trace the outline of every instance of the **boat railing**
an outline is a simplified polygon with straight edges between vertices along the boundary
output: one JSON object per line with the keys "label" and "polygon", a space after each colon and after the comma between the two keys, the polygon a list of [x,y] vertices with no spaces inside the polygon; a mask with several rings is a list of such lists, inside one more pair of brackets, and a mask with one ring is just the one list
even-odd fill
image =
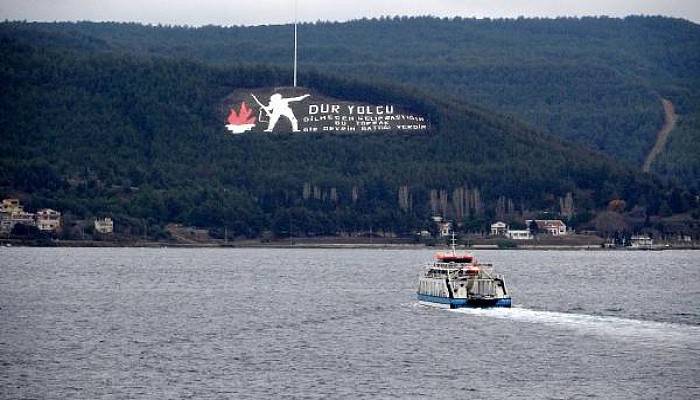
{"label": "boat railing", "polygon": [[422,276],[434,278],[440,278],[446,274],[450,275],[456,272],[462,271],[466,271],[466,267],[473,266],[478,267],[481,273],[490,279],[503,279],[503,275],[498,274],[494,274],[493,264],[489,263],[465,263],[443,262],[438,261],[425,266]]}

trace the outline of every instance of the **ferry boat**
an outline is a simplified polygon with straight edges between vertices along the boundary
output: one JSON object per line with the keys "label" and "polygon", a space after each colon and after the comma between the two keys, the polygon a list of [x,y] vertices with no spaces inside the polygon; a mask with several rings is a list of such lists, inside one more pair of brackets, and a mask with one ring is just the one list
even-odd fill
{"label": "ferry boat", "polygon": [[506,288],[504,277],[493,272],[493,265],[481,263],[469,252],[456,252],[454,235],[453,234],[451,251],[445,252],[438,252],[435,256],[435,261],[424,270],[420,276],[417,292],[418,299],[422,304],[451,308],[474,307],[511,307],[511,298]]}

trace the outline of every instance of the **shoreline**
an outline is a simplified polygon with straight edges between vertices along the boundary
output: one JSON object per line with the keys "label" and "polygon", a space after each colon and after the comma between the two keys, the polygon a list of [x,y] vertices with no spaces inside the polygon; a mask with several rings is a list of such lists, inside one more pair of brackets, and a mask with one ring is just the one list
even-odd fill
{"label": "shoreline", "polygon": [[[0,248],[24,247],[59,248],[170,248],[197,249],[256,249],[371,249],[404,250],[439,249],[450,248],[445,244],[403,243],[392,243],[360,242],[346,243],[330,241],[315,241],[306,239],[292,242],[286,241],[263,242],[252,240],[224,242],[188,243],[183,243],[164,241],[106,241],[84,240],[54,240],[48,241],[12,239],[0,239]],[[500,247],[496,244],[476,244],[468,246],[462,245],[456,246],[462,250],[491,250],[514,251],[542,250],[553,251],[570,251],[574,250],[583,251],[658,251],[681,250],[700,250],[700,244],[679,245],[669,244],[654,245],[650,248],[612,247],[606,247],[600,244],[524,244],[511,247]]]}

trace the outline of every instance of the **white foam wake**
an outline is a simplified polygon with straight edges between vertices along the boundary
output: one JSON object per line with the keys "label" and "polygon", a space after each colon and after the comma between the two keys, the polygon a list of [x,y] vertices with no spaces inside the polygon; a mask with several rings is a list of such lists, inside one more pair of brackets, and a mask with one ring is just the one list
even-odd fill
{"label": "white foam wake", "polygon": [[631,319],[609,316],[602,316],[537,310],[515,307],[513,308],[490,308],[486,309],[472,308],[455,309],[450,311],[477,317],[485,317],[507,319],[526,323],[543,324],[564,329],[573,330],[582,334],[613,336],[624,338],[635,338],[645,341],[662,341],[683,345],[689,345],[694,348],[700,348],[700,327],[686,324]]}

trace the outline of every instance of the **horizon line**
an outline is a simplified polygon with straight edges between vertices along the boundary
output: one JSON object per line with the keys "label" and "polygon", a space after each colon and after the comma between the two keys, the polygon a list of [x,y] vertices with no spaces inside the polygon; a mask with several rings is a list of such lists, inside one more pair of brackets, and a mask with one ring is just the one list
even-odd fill
{"label": "horizon line", "polygon": [[[298,25],[337,24],[343,24],[356,22],[413,19],[432,19],[452,21],[460,20],[473,21],[508,21],[531,20],[570,20],[599,19],[624,20],[630,18],[663,18],[688,22],[699,26],[700,23],[686,18],[659,14],[630,14],[623,16],[614,16],[602,14],[543,16],[527,16],[523,15],[517,16],[494,17],[486,16],[463,16],[459,15],[449,16],[442,16],[430,14],[420,15],[402,15],[398,14],[392,15],[352,18],[343,20],[299,20]],[[83,23],[94,23],[135,24],[150,27],[193,28],[215,27],[226,28],[250,28],[294,25],[294,21],[279,23],[245,24],[234,24],[228,25],[211,23],[197,24],[185,24],[131,20],[87,19],[50,20],[38,19],[11,19],[5,18],[1,23],[44,23],[48,24]]]}

